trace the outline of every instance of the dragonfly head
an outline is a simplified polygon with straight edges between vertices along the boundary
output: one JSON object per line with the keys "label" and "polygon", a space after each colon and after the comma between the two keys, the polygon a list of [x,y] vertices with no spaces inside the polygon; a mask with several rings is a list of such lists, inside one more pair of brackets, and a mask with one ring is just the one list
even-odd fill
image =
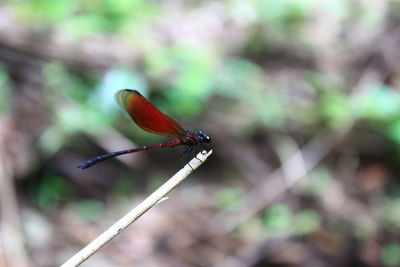
{"label": "dragonfly head", "polygon": [[208,135],[201,131],[200,130],[197,134],[199,138],[200,137],[201,138],[201,142],[204,143],[210,144],[209,143],[211,142],[211,138]]}

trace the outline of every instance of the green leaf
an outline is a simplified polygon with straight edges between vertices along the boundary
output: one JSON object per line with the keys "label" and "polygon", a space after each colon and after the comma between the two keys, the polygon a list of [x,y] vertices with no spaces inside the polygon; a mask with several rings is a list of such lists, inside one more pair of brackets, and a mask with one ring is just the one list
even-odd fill
{"label": "green leaf", "polygon": [[281,204],[273,204],[266,212],[265,216],[264,217],[264,224],[267,228],[268,230],[273,231],[278,231],[275,233],[286,232],[291,228],[292,214],[291,210],[285,205]]}

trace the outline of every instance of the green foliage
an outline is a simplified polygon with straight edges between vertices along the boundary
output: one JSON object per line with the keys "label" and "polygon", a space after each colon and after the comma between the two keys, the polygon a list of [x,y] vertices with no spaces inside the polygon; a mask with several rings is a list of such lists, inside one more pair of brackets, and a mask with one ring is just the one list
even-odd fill
{"label": "green foliage", "polygon": [[267,234],[275,236],[284,236],[295,232],[301,235],[305,235],[310,233],[316,230],[320,227],[321,223],[321,219],[318,213],[312,209],[308,209],[302,210],[297,213],[294,213],[289,206],[282,204],[272,204],[266,211],[264,218],[264,224]]}
{"label": "green foliage", "polygon": [[[52,114],[53,124],[43,134],[39,142],[41,146],[46,152],[50,154],[58,150],[70,137],[78,132],[87,132],[88,134],[97,135],[104,133],[110,126],[114,113],[110,111],[119,109],[114,101],[114,95],[116,88],[111,89],[108,81],[99,84],[97,90],[92,90],[98,82],[95,78],[77,74],[70,71],[63,65],[57,62],[51,62],[45,66],[43,73],[46,84],[46,99],[54,111]],[[104,100],[112,98],[114,108],[104,109],[98,107],[102,104],[111,105]],[[112,74],[123,83],[123,76],[126,72],[117,70],[116,74]],[[95,91],[94,95],[89,93]],[[131,80],[125,84],[130,84]]]}
{"label": "green foliage", "polygon": [[233,188],[227,188],[220,190],[216,195],[216,202],[218,207],[222,210],[229,210],[237,208],[240,205],[241,201],[241,197],[243,194],[243,192],[241,192],[237,189]]}
{"label": "green foliage", "polygon": [[398,198],[387,198],[385,202],[384,208],[381,211],[381,217],[383,221],[383,225],[390,231],[396,232],[399,231],[400,227],[400,197],[396,197]]}
{"label": "green foliage", "polygon": [[[111,125],[112,115],[102,111],[99,106],[106,110],[111,110],[113,98],[112,94],[118,89],[127,87],[145,91],[150,90],[149,81],[156,81],[155,89],[162,93],[162,97],[155,98],[154,102],[162,109],[183,117],[197,116],[202,113],[207,102],[214,94],[233,100],[231,107],[239,107],[240,116],[236,116],[244,132],[261,126],[280,130],[290,125],[305,127],[314,126],[323,120],[328,128],[341,129],[354,120],[362,119],[378,122],[377,128],[384,129],[383,134],[400,143],[399,97],[397,91],[386,88],[377,88],[374,92],[362,94],[358,99],[350,99],[342,88],[326,74],[314,70],[301,72],[310,98],[302,100],[290,97],[292,92],[291,88],[269,82],[269,72],[253,61],[240,56],[225,55],[214,48],[193,42],[178,41],[167,45],[154,37],[149,29],[169,13],[160,5],[150,1],[140,0],[105,0],[101,1],[85,0],[60,1],[40,0],[26,2],[16,1],[8,1],[20,16],[21,20],[33,27],[52,28],[65,39],[70,40],[105,34],[130,42],[134,42],[135,50],[142,56],[144,65],[143,73],[125,67],[117,66],[109,70],[103,79],[70,71],[60,63],[54,62],[47,65],[44,72],[46,83],[53,91],[46,94],[50,103],[61,103],[64,96],[70,97],[81,106],[79,113],[85,113],[85,120],[71,120],[66,118],[77,116],[64,110],[59,123],[70,125],[59,129],[52,129],[46,134],[53,139],[55,144],[50,150],[55,150],[70,133],[83,130],[95,134],[99,134]],[[266,0],[245,2],[239,1],[226,1],[228,15],[250,25],[249,32],[255,34],[243,35],[244,42],[254,52],[261,51],[273,53],[275,47],[290,46],[295,38],[297,47],[304,51],[308,49],[306,45],[296,42],[302,39],[303,29],[312,21],[314,12],[319,11],[343,18],[349,15],[350,5],[344,1],[325,1]],[[368,19],[371,8],[365,6],[365,21],[375,21]]]}
{"label": "green foliage", "polygon": [[[80,130],[94,136],[104,134],[112,125],[115,112],[120,110],[113,101],[113,95],[118,89],[127,88],[137,89],[146,94],[151,90],[158,93],[152,100],[160,109],[171,115],[178,114],[177,118],[199,116],[214,95],[230,101],[228,105],[220,104],[220,113],[229,113],[235,120],[234,134],[239,136],[260,128],[280,130],[292,127],[301,130],[307,130],[319,127],[321,122],[328,128],[339,130],[358,120],[372,121],[377,128],[382,130],[382,134],[400,143],[400,121],[399,116],[400,98],[397,91],[377,85],[376,89],[353,99],[348,97],[342,77],[337,77],[312,69],[303,69],[297,74],[304,82],[300,87],[308,97],[302,98],[293,95],[296,85],[279,83],[270,78],[275,74],[259,63],[239,53],[222,52],[223,48],[206,45],[200,42],[188,42],[183,38],[167,44],[156,36],[152,29],[170,15],[164,5],[144,0],[105,0],[101,1],[85,0],[61,1],[37,0],[18,5],[22,1],[9,1],[20,16],[21,20],[33,27],[50,28],[64,40],[72,41],[105,34],[123,43],[132,44],[143,62],[140,70],[117,65],[107,70],[103,78],[74,72],[59,62],[51,62],[45,66],[44,75],[47,88],[45,96],[49,103],[53,103],[55,112],[54,117],[55,125],[48,129],[44,135],[51,143],[41,142],[44,149],[49,152],[58,150],[69,137]],[[226,1],[227,15],[250,27],[242,35],[243,51],[250,50],[255,56],[259,52],[271,55],[295,43],[297,51],[309,51],[302,34],[312,20],[314,12],[319,11],[343,18],[349,15],[349,5],[344,1],[317,1],[273,0],[241,2],[243,1]],[[77,105],[70,108],[64,106],[71,100]],[[4,97],[2,106],[7,105]]]}
{"label": "green foliage", "polygon": [[264,217],[264,224],[269,234],[276,236],[286,235],[292,228],[292,223],[293,215],[291,211],[288,206],[281,204],[272,204],[267,210]]}
{"label": "green foliage", "polygon": [[355,101],[355,107],[358,109],[353,112],[359,117],[373,122],[377,130],[381,131],[386,136],[390,138],[397,143],[400,143],[400,96],[399,92],[387,87],[383,85],[379,85],[362,95]]}
{"label": "green foliage", "polygon": [[67,139],[67,134],[59,127],[51,127],[47,129],[46,129],[39,139],[39,145],[42,150],[46,153],[50,155],[54,153],[60,149],[64,144],[66,139]]}
{"label": "green foliage", "polygon": [[376,233],[377,228],[375,223],[372,218],[364,217],[360,217],[357,222],[357,226],[355,229],[355,233],[356,237],[362,241],[366,241],[371,239],[372,238],[373,238]]}
{"label": "green foliage", "polygon": [[50,25],[53,23],[59,23],[69,16],[76,8],[77,1],[73,0],[69,1],[55,0],[41,0],[27,1],[15,0],[14,2],[19,3],[15,7],[22,18],[30,22],[34,25],[32,26],[42,27],[46,25]]}
{"label": "green foliage", "polygon": [[312,210],[304,210],[297,214],[295,218],[296,225],[297,231],[301,234],[307,234],[312,232],[316,230],[320,227],[321,221],[320,217],[316,211]]}
{"label": "green foliage", "polygon": [[261,125],[272,128],[279,128],[284,125],[285,115],[285,107],[288,101],[287,96],[284,91],[277,90],[272,86],[266,85],[266,77],[262,70],[259,66],[248,60],[233,58],[224,62],[220,72],[216,74],[216,89],[215,94],[232,99],[235,104],[230,105],[230,112],[236,112],[235,122],[253,127]]}
{"label": "green foliage", "polygon": [[31,24],[30,26],[36,28],[46,28],[55,27],[62,31],[68,39],[76,39],[106,33],[121,33],[127,30],[127,29],[157,16],[157,6],[150,1],[140,0],[104,0],[100,1],[86,0],[70,0],[72,1],[52,0],[16,1],[14,2],[22,2],[18,5],[14,6],[21,18]]}
{"label": "green foliage", "polygon": [[11,100],[10,102],[11,96],[11,84],[10,79],[8,73],[6,69],[3,65],[0,64],[0,96],[1,94],[0,101],[0,114],[3,113],[8,112],[11,108]]}
{"label": "green foliage", "polygon": [[217,93],[226,96],[233,97],[239,99],[245,96],[247,90],[253,91],[260,88],[262,84],[263,74],[262,68],[256,64],[248,60],[239,58],[227,58],[221,65],[220,73],[216,73],[216,77],[218,82]]}
{"label": "green foliage", "polygon": [[398,266],[400,263],[400,244],[398,243],[391,243],[384,246],[381,251],[381,259],[385,266]]}
{"label": "green foliage", "polygon": [[50,62],[44,66],[43,73],[44,78],[46,86],[46,96],[49,102],[60,102],[65,101],[70,98],[80,103],[85,101],[90,95],[91,90],[97,83],[96,79],[87,75],[83,75],[79,73],[75,73],[71,71],[64,65],[60,62]]}
{"label": "green foliage", "polygon": [[43,180],[35,187],[32,193],[35,200],[39,207],[45,210],[51,210],[57,207],[60,202],[70,195],[70,190],[71,190],[70,186],[62,177],[56,176],[45,176]]}
{"label": "green foliage", "polygon": [[321,103],[321,110],[326,119],[327,123],[332,127],[339,129],[343,128],[352,118],[352,114],[349,110],[349,102],[346,96],[342,93],[335,91],[331,92],[327,92],[322,96]]}
{"label": "green foliage", "polygon": [[274,25],[275,31],[284,33],[290,31],[292,32],[297,29],[302,25],[309,15],[311,10],[316,7],[316,1],[312,1],[280,0],[265,0],[259,2],[259,12],[261,17],[266,19],[270,24]]}
{"label": "green foliage", "polygon": [[379,86],[375,88],[367,93],[362,95],[362,98],[360,98],[361,106],[362,110],[364,111],[362,115],[366,118],[375,120],[379,121],[392,120],[400,115],[400,97],[399,93],[395,91],[391,88],[384,86]]}
{"label": "green foliage", "polygon": [[[161,48],[152,50],[148,55],[145,62],[146,70],[150,77],[160,80],[164,80],[164,87],[169,89],[166,93],[167,100],[176,103],[172,106],[173,112],[180,115],[191,116],[197,115],[201,112],[204,102],[210,95],[213,83],[213,74],[215,66],[214,63],[215,59],[212,52],[195,46],[190,47],[180,45],[170,48]],[[162,107],[166,103],[160,103]],[[165,76],[170,79],[165,80]]]}

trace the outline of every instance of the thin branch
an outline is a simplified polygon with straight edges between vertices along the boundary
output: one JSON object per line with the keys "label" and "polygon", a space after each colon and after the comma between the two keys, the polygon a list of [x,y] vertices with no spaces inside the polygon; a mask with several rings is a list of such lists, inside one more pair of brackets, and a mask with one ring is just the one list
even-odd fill
{"label": "thin branch", "polygon": [[113,238],[123,231],[126,228],[152,207],[158,203],[164,200],[166,195],[171,191],[190,174],[204,162],[212,152],[211,150],[204,154],[200,153],[194,158],[189,163],[154,192],[142,202],[108,229],[62,265],[64,267],[78,266],[99,250],[103,246]]}

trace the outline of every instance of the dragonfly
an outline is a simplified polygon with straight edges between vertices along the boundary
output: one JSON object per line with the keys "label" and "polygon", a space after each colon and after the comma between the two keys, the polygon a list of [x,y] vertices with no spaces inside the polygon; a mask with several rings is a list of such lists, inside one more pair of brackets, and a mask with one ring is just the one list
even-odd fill
{"label": "dragonfly", "polygon": [[143,96],[138,91],[129,89],[124,89],[117,92],[115,95],[116,102],[125,110],[136,124],[145,131],[155,134],[174,138],[174,140],[168,142],[152,145],[138,147],[109,153],[98,156],[88,160],[76,166],[81,169],[86,169],[102,161],[122,155],[153,149],[165,147],[173,147],[181,145],[188,146],[184,152],[184,153],[188,153],[190,157],[194,147],[199,147],[203,148],[203,144],[207,144],[211,143],[211,138],[205,133],[201,131],[195,132],[190,130],[186,130],[176,121],[160,111]]}

